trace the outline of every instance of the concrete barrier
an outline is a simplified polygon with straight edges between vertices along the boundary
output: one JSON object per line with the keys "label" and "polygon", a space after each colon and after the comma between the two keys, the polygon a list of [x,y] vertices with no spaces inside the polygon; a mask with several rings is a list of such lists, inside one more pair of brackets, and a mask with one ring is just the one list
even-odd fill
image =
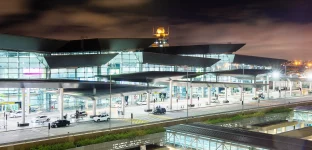
{"label": "concrete barrier", "polygon": [[[68,142],[74,142],[79,141],[83,139],[89,138],[90,139],[98,137],[109,134],[113,134],[126,132],[132,130],[137,130],[150,128],[157,127],[166,127],[175,125],[180,124],[197,122],[201,122],[206,120],[218,118],[223,117],[231,117],[236,115],[237,114],[242,113],[239,111],[235,111],[231,112],[227,112],[216,114],[210,114],[198,116],[190,117],[188,119],[184,118],[174,119],[161,121],[159,122],[153,122],[145,124],[141,124],[137,125],[129,126],[114,128],[110,130],[109,129],[105,129],[97,131],[91,131],[83,133],[76,133],[68,135],[51,137],[49,138],[44,138],[36,140],[26,141],[12,144],[4,145],[0,146],[0,150],[27,150],[33,147],[35,147],[41,145],[47,145]],[[262,107],[258,109],[253,108],[253,109],[248,110],[244,110],[244,113],[251,113],[256,112],[260,110],[270,110],[276,108],[288,107],[289,108],[299,106],[308,105],[312,105],[312,100],[311,102],[297,103],[291,103],[283,106],[279,105],[266,107]]]}

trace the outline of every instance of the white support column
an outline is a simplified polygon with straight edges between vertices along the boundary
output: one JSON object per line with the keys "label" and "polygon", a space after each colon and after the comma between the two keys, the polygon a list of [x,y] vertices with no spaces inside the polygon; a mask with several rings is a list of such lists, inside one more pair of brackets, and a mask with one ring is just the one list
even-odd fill
{"label": "white support column", "polygon": [[[265,85],[262,87],[262,93],[264,94],[266,87]],[[264,84],[266,83],[264,79],[263,81],[263,85]]]}
{"label": "white support column", "polygon": [[21,88],[22,94],[22,101],[21,105],[22,109],[22,124],[26,123],[25,122],[25,88]]}
{"label": "white support column", "polygon": [[269,75],[267,73],[267,85],[268,83],[267,88],[267,99],[271,99],[270,98],[269,95],[270,97],[269,92],[270,91],[269,84]]}
{"label": "white support column", "polygon": [[210,105],[211,103],[212,95],[211,91],[211,87],[208,86],[207,88],[208,94],[208,103],[206,104]]}
{"label": "white support column", "polygon": [[193,94],[192,91],[193,91],[192,88],[192,84],[190,84],[190,105],[194,104],[191,102],[193,102],[192,99],[193,96],[191,95]]}
{"label": "white support column", "polygon": [[276,85],[276,81],[272,81],[273,83],[273,90],[272,90],[274,93]]}
{"label": "white support column", "polygon": [[148,90],[147,95],[147,110],[150,110],[150,94]]}
{"label": "white support column", "polygon": [[253,97],[256,97],[257,96],[256,91],[256,78],[255,76],[253,81],[254,87],[252,89]]}
{"label": "white support column", "polygon": [[124,95],[122,95],[122,101],[121,106],[122,104],[121,108],[122,106],[122,114],[125,115],[125,100],[126,100]]}
{"label": "white support column", "polygon": [[243,87],[240,87],[240,101],[243,101]]}
{"label": "white support column", "polygon": [[30,114],[30,88],[27,88],[27,99],[25,103],[26,114]]}
{"label": "white support column", "polygon": [[292,81],[289,81],[290,93],[290,98],[292,95],[292,88],[293,84]]}
{"label": "white support column", "polygon": [[93,108],[92,106],[93,110],[92,108],[92,114],[95,115],[96,115],[96,110],[97,102],[95,97],[91,100],[93,100]]}
{"label": "white support column", "polygon": [[64,115],[63,114],[63,103],[64,103],[63,99],[64,95],[63,97],[64,89],[63,88],[59,88],[59,94],[58,105],[58,109],[60,113],[59,116],[60,114],[59,119],[63,119]]}
{"label": "white support column", "polygon": [[169,109],[172,109],[173,97],[173,92],[172,94],[173,90],[173,82],[174,81],[170,80],[169,85],[169,90],[170,98]]}
{"label": "white support column", "polygon": [[[93,110],[92,108],[93,112],[92,110],[94,116],[95,115],[96,115],[97,99],[95,98],[96,92],[96,88],[93,88],[93,100],[92,98],[93,102]],[[110,115],[110,117],[111,117],[111,116]]]}
{"label": "white support column", "polygon": [[228,91],[227,87],[223,88],[225,89],[225,101],[227,101]]}
{"label": "white support column", "polygon": [[311,91],[312,89],[312,83],[310,81],[309,83],[309,91]]}

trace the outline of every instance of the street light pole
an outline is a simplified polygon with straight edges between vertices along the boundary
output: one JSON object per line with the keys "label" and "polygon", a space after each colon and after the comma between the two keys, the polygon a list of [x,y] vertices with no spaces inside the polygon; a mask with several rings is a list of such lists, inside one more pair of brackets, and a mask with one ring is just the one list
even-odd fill
{"label": "street light pole", "polygon": [[188,104],[189,106],[188,101],[189,100],[188,93],[188,89],[189,91],[188,86],[188,68],[187,71],[187,88],[186,92],[187,100],[187,115],[186,122],[188,122],[188,112],[189,114],[188,109]]}
{"label": "street light pole", "polygon": [[[243,87],[242,92],[243,92],[242,101],[244,101],[244,81],[242,87]],[[243,77],[244,75],[244,63],[243,65]]]}
{"label": "street light pole", "polygon": [[[112,118],[111,113],[111,73],[110,75],[110,101],[109,105],[110,109],[109,107],[109,114],[110,112],[109,117]],[[111,129],[111,121],[109,121],[109,129]]]}
{"label": "street light pole", "polygon": [[[244,82],[243,80],[242,89],[242,113],[244,109]],[[244,63],[243,65],[243,77],[244,77]],[[243,78],[243,79],[244,79],[244,78]]]}

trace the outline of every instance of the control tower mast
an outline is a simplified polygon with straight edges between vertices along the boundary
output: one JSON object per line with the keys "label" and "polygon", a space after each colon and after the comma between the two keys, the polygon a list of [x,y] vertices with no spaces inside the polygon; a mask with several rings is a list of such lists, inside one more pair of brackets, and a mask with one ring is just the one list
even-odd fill
{"label": "control tower mast", "polygon": [[166,31],[164,27],[158,27],[155,32],[154,27],[153,30],[153,35],[157,38],[155,42],[152,45],[152,47],[165,47],[169,46],[168,40],[169,36],[169,26],[167,32]]}

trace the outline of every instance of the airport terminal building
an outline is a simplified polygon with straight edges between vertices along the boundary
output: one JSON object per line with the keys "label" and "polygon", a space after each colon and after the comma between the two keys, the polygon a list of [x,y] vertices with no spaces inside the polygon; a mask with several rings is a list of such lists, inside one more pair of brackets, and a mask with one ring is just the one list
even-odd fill
{"label": "airport terminal building", "polygon": [[[104,106],[108,104],[108,96],[113,94],[112,98],[115,102],[125,96],[127,103],[132,104],[139,100],[146,99],[159,99],[163,98],[186,99],[188,91],[186,87],[191,88],[190,97],[211,97],[211,93],[223,93],[225,88],[225,93],[239,91],[241,84],[245,84],[246,91],[254,92],[265,89],[269,83],[267,78],[274,68],[282,71],[280,66],[287,60],[250,56],[234,54],[246,44],[241,43],[235,44],[231,43],[223,44],[192,45],[184,46],[169,46],[167,38],[160,36],[153,38],[134,38],[92,39],[72,40],[68,41],[47,39],[1,34],[0,39],[0,112],[16,110],[22,107],[21,102],[26,97],[26,110],[38,109],[48,111],[59,108],[59,86],[54,86],[62,84],[63,108],[76,109],[82,107],[87,108],[91,105]],[[144,94],[148,90],[153,91],[151,96]],[[97,102],[91,103],[87,102],[92,100]],[[96,95],[96,99],[91,97]]]}

